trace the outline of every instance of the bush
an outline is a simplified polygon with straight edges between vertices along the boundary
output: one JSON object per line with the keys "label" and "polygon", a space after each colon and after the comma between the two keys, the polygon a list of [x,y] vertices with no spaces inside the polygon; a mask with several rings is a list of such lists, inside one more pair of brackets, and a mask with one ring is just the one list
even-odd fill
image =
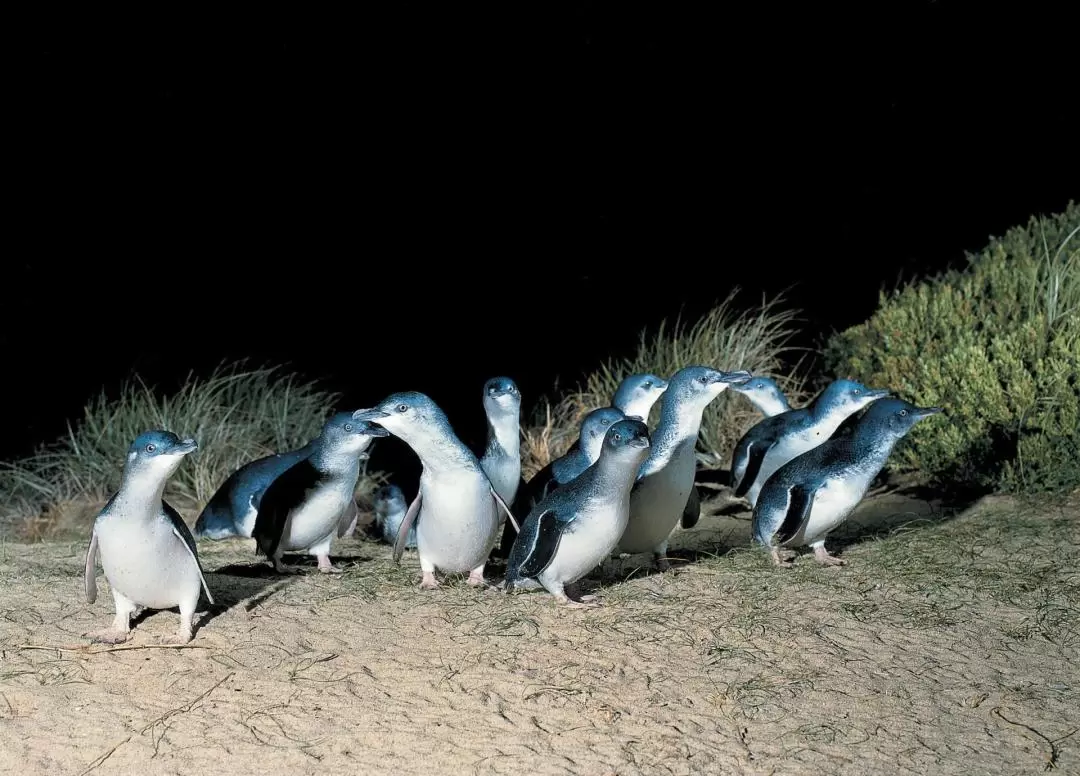
{"label": "bush", "polygon": [[[102,393],[84,409],[82,420],[69,429],[68,435],[21,461],[0,465],[0,525],[22,524],[22,536],[33,539],[88,532],[88,526],[111,493],[119,487],[125,453],[135,437],[145,430],[160,428],[196,438],[201,449],[182,464],[167,486],[166,499],[191,519],[232,471],[248,461],[279,451],[299,447],[315,437],[340,398],[275,367],[251,369],[236,364],[219,368],[206,378],[191,378],[172,396],[159,396],[137,376],[125,383],[115,399]],[[357,488],[362,494],[370,490],[374,481],[365,474]]]}
{"label": "bush", "polygon": [[[643,330],[635,356],[609,360],[587,377],[582,386],[554,402],[542,400],[522,441],[522,469],[526,478],[566,451],[577,437],[580,421],[590,410],[608,405],[620,381],[631,374],[649,372],[667,379],[684,366],[699,364],[725,370],[746,369],[753,373],[773,376],[796,407],[806,398],[800,377],[780,373],[783,356],[794,349],[787,344],[795,333],[796,311],[784,309],[782,297],[762,301],[760,307],[739,313],[734,306],[737,290],[695,323],[688,326],[678,319],[672,324],[664,321],[653,334]],[[733,447],[743,433],[761,417],[745,398],[729,390],[712,403],[704,414],[698,448],[699,460],[704,467],[717,468],[728,465]],[[662,399],[654,405],[649,425],[655,426]]]}
{"label": "bush", "polygon": [[944,406],[947,419],[919,424],[899,448],[893,459],[898,469],[921,470],[936,480],[1016,492],[1061,491],[1080,485],[1080,236],[1080,208],[1070,202],[1065,212],[1011,229],[1000,239],[994,238],[980,254],[968,257],[968,266],[881,296],[879,309],[869,321],[834,336],[826,347],[825,362],[833,373],[850,375],[871,384],[886,386],[918,404]]}

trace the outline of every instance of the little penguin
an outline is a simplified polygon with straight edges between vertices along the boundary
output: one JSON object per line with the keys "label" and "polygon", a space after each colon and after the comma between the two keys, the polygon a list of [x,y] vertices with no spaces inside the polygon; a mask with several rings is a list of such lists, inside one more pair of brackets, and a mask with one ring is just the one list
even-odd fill
{"label": "little penguin", "polygon": [[506,377],[496,377],[487,381],[484,387],[483,402],[488,424],[488,434],[487,447],[479,464],[504,503],[513,504],[521,479],[520,426],[521,393],[514,381]]}
{"label": "little penguin", "polygon": [[[401,524],[407,511],[408,506],[403,492],[400,487],[394,484],[388,484],[377,489],[373,496],[373,502],[376,526],[383,541],[391,545],[395,545]],[[410,529],[405,544],[406,548],[416,548],[416,528],[415,523]]]}
{"label": "little penguin", "polygon": [[526,518],[510,553],[504,587],[504,592],[541,586],[562,603],[575,607],[596,606],[595,595],[576,599],[566,590],[603,561],[617,545],[629,519],[630,495],[638,471],[648,455],[650,445],[648,429],[642,420],[627,418],[612,424],[603,438],[598,459],[576,478],[545,496]]}
{"label": "little penguin", "polygon": [[633,554],[652,551],[658,570],[664,571],[671,567],[665,557],[670,534],[682,516],[690,493],[693,488],[697,464],[695,451],[704,409],[731,385],[741,384],[753,378],[748,371],[725,372],[704,366],[695,365],[683,368],[670,378],[667,389],[661,400],[660,420],[653,433],[650,454],[642,466],[631,496],[629,523],[617,547],[620,552]]}
{"label": "little penguin", "polygon": [[770,475],[787,462],[827,440],[847,417],[865,407],[873,401],[890,395],[888,390],[871,389],[856,381],[841,379],[833,382],[808,406],[765,418],[749,429],[737,443],[733,453],[731,476],[735,496],[746,499],[752,508],[755,504],[760,489]]}
{"label": "little penguin", "polygon": [[500,508],[517,532],[520,527],[506,503],[497,492],[474,454],[455,434],[444,411],[427,395],[411,391],[391,394],[374,408],[356,411],[354,419],[378,424],[408,444],[422,463],[419,491],[403,519],[394,548],[394,561],[400,561],[408,534],[415,522],[417,549],[422,572],[421,589],[433,589],[440,585],[435,576],[436,569],[450,573],[469,572],[469,585],[488,585],[483,575],[488,557],[498,537]]}
{"label": "little penguin", "polygon": [[[577,444],[561,457],[554,460],[534,475],[519,492],[519,498],[511,505],[516,514],[528,514],[548,493],[572,480],[598,459],[607,431],[612,424],[624,418],[624,413],[613,407],[604,407],[587,413],[581,424]],[[508,523],[503,526],[502,539],[494,554],[500,557],[508,557],[517,535]]]}
{"label": "little penguin", "polygon": [[194,538],[178,512],[162,498],[169,477],[179,468],[185,456],[199,449],[195,439],[181,439],[175,434],[161,429],[140,434],[129,447],[119,489],[109,500],[95,520],[85,562],[85,595],[89,604],[96,601],[95,559],[100,554],[102,568],[111,588],[115,607],[115,617],[111,628],[87,634],[94,641],[114,644],[124,642],[129,636],[131,617],[139,607],[158,609],[179,608],[180,622],[176,636],[165,641],[171,644],[185,644],[192,639],[192,622],[202,592],[210,604],[214,602],[203,575]]}
{"label": "little penguin", "polygon": [[311,453],[315,442],[311,442],[301,448],[257,459],[241,466],[226,479],[207,503],[194,525],[194,534],[198,539],[220,540],[237,536],[250,538],[257,514],[260,501],[267,488],[275,478]]}
{"label": "little penguin", "polygon": [[775,565],[790,568],[794,552],[780,548],[810,546],[819,562],[825,565],[844,565],[845,561],[830,554],[825,547],[826,536],[844,521],[864,497],[871,483],[884,466],[896,443],[910,431],[918,421],[943,411],[935,407],[921,408],[896,398],[882,398],[872,403],[856,423],[851,435],[828,440],[789,461],[775,471],[761,488],[753,514],[752,534],[755,541],[768,548]]}
{"label": "little penguin", "polygon": [[354,420],[352,412],[338,412],[328,419],[310,454],[295,463],[270,483],[261,499],[252,533],[257,545],[257,551],[265,555],[278,573],[295,573],[301,569],[282,565],[281,558],[284,552],[303,550],[317,558],[319,570],[324,573],[339,573],[343,571],[331,563],[329,553],[332,540],[341,529],[347,512],[355,509],[354,494],[360,473],[360,461],[375,437],[389,436],[384,429],[369,423]]}
{"label": "little penguin", "polygon": [[617,388],[612,400],[612,406],[618,409],[627,417],[638,417],[643,421],[647,422],[652,407],[668,388],[668,382],[663,379],[652,374],[633,374],[623,379]]}
{"label": "little penguin", "polygon": [[[761,376],[755,376],[752,380],[742,385],[733,385],[731,389],[746,397],[756,409],[766,417],[770,417],[793,409],[786,397],[772,378]],[[682,529],[688,529],[696,525],[700,517],[700,497],[696,486],[691,492],[681,522]]]}

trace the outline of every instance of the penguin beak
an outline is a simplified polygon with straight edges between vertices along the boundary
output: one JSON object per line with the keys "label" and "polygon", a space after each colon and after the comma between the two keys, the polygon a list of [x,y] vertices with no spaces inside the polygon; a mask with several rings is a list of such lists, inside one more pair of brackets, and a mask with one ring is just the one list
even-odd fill
{"label": "penguin beak", "polygon": [[369,423],[368,427],[363,430],[363,433],[372,437],[386,437],[390,436],[390,432],[378,425],[371,423]]}
{"label": "penguin beak", "polygon": [[919,419],[942,413],[944,409],[936,407],[930,407],[926,408],[919,408],[915,410],[913,414]]}
{"label": "penguin beak", "polygon": [[186,455],[194,452],[199,449],[197,441],[194,439],[191,438],[184,440],[173,448],[173,453],[177,455]]}
{"label": "penguin beak", "polygon": [[650,447],[650,441],[648,437],[643,435],[639,435],[634,437],[627,442],[628,446],[640,449],[642,449]]}
{"label": "penguin beak", "polygon": [[732,385],[742,385],[748,382],[752,379],[752,375],[749,371],[743,370],[736,370],[738,371],[728,372],[717,371],[713,378],[713,382],[724,383]]}
{"label": "penguin beak", "polygon": [[384,411],[375,408],[358,410],[353,413],[353,420],[362,421],[377,422],[378,420],[387,418],[391,415]]}
{"label": "penguin beak", "polygon": [[874,400],[887,397],[891,394],[888,389],[868,389],[865,393],[866,397]]}

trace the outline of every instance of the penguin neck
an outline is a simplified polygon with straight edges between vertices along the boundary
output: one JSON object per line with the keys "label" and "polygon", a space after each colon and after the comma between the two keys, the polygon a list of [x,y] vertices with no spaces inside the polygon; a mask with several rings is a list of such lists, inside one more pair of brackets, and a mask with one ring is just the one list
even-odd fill
{"label": "penguin neck", "polygon": [[887,460],[901,437],[889,432],[885,432],[878,428],[863,427],[856,429],[851,438],[851,443],[854,449],[855,456],[858,461],[868,467],[883,468]]}
{"label": "penguin neck", "polygon": [[646,423],[654,400],[645,396],[636,396],[627,401],[613,405],[622,412],[627,417],[634,416],[642,418]]}
{"label": "penguin neck", "polygon": [[812,425],[827,436],[831,436],[852,412],[845,406],[838,406],[832,403],[818,401],[808,409]]}
{"label": "penguin neck", "polygon": [[346,479],[350,477],[359,478],[360,452],[345,452],[328,445],[316,444],[308,460],[321,474],[334,478],[341,478]]}
{"label": "penguin neck", "polygon": [[792,408],[784,395],[777,392],[764,395],[758,395],[748,396],[752,404],[764,415],[768,417],[774,416],[791,410]]}
{"label": "penguin neck", "polygon": [[167,482],[167,477],[158,477],[146,474],[125,475],[114,500],[135,508],[134,512],[156,516],[161,507]]}
{"label": "penguin neck", "polygon": [[446,436],[415,438],[407,442],[420,459],[424,469],[437,476],[447,475],[452,476],[454,471],[463,468],[482,471],[479,462],[470,450],[464,446],[450,428],[442,432]]}
{"label": "penguin neck", "polygon": [[520,440],[519,419],[511,415],[504,415],[498,414],[494,416],[488,414],[488,443],[485,457],[492,456],[500,456],[515,459],[520,459]]}
{"label": "penguin neck", "polygon": [[692,455],[697,442],[704,409],[676,401],[665,401],[662,407],[659,423],[653,434],[652,450],[643,467],[644,470],[653,471],[666,465],[677,456],[688,454]]}
{"label": "penguin neck", "polygon": [[602,451],[595,464],[594,483],[596,490],[608,496],[613,496],[618,499],[628,498],[636,477],[636,473],[644,459],[644,455],[638,459],[638,465],[632,467],[634,474],[628,474],[628,467],[625,455],[611,454],[606,454]]}
{"label": "penguin neck", "polygon": [[587,466],[591,465],[599,460],[603,446],[604,436],[598,435],[587,435],[583,438],[580,438],[578,447],[573,451],[583,463]]}

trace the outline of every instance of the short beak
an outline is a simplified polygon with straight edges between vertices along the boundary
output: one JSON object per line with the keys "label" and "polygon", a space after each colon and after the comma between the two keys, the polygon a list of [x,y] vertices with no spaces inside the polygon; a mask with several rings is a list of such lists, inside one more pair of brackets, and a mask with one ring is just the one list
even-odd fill
{"label": "short beak", "polygon": [[389,437],[391,433],[382,427],[371,423],[368,428],[364,429],[363,433],[372,437]]}
{"label": "short beak", "polygon": [[741,385],[750,381],[753,376],[749,371],[741,370],[730,372],[721,372],[720,370],[714,378],[715,382],[727,383],[731,385]]}
{"label": "short beak", "polygon": [[629,446],[641,449],[650,447],[650,442],[647,436],[635,436],[628,443]]}
{"label": "short beak", "polygon": [[181,455],[186,455],[194,452],[199,449],[197,441],[194,439],[191,438],[184,440],[174,448],[175,453]]}
{"label": "short beak", "polygon": [[927,408],[917,408],[914,413],[919,419],[944,412],[942,408],[934,407]]}
{"label": "short beak", "polygon": [[890,395],[890,391],[887,389],[868,389],[864,395],[872,399],[878,399],[887,397]]}
{"label": "short beak", "polygon": [[375,408],[367,409],[358,410],[353,413],[353,420],[376,422],[381,419],[389,418],[389,413]]}

